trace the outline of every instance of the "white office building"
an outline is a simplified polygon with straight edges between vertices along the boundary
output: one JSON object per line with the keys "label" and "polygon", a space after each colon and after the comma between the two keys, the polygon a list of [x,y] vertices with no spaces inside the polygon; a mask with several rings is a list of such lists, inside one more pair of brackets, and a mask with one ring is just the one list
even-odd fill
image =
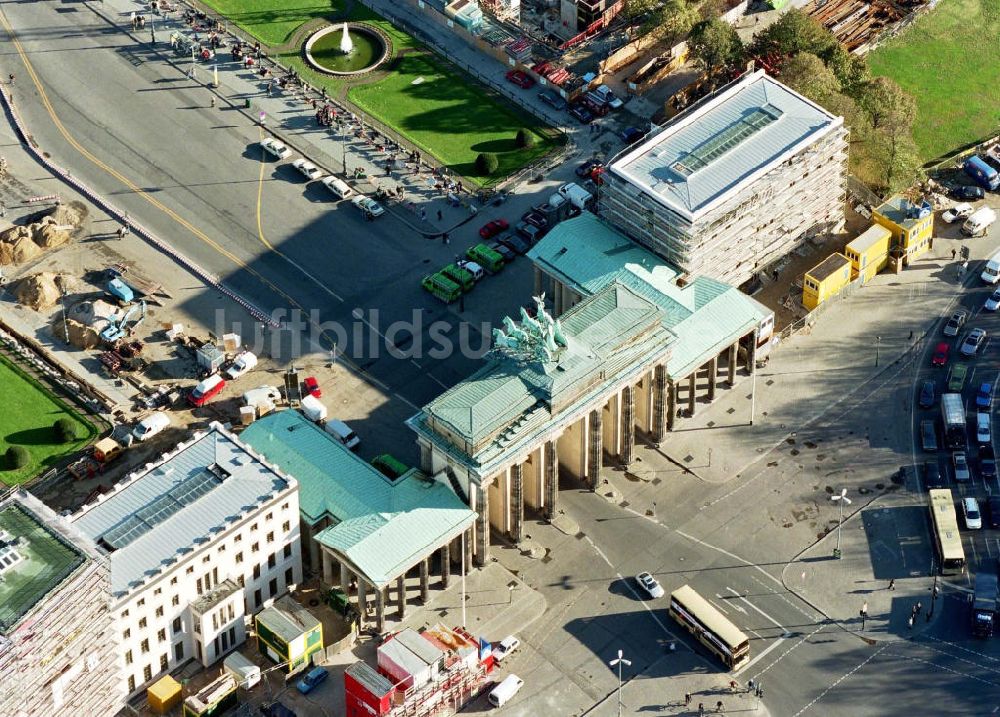
{"label": "white office building", "polygon": [[121,677],[130,695],[183,662],[194,658],[208,667],[246,640],[245,619],[302,581],[297,483],[263,460],[219,424],[215,424],[130,476],[69,518],[75,526],[107,552],[110,568],[112,607]]}

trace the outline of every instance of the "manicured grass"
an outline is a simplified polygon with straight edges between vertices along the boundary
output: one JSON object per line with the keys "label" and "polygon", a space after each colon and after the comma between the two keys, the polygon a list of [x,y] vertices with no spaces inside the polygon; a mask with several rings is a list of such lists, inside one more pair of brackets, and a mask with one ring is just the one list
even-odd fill
{"label": "manicured grass", "polygon": [[996,52],[1000,45],[1000,0],[943,0],[935,9],[918,20],[898,37],[884,44],[868,56],[870,66],[874,74],[892,78],[915,97],[918,110],[914,130],[914,139],[925,162],[995,133],[1000,126],[1000,61]]}
{"label": "manicured grass", "polygon": [[[537,122],[504,108],[462,78],[443,67],[432,56],[410,54],[401,58],[395,68],[382,80],[373,84],[353,86],[347,95],[353,103],[397,130],[415,144],[436,157],[453,171],[481,185],[487,185],[551,150],[552,144],[535,130],[539,129]],[[480,152],[495,152],[498,156],[500,167],[496,177],[477,176],[472,164]],[[520,128],[530,129],[536,138],[532,148],[515,148],[515,135]]]}
{"label": "manicured grass", "polygon": [[[9,485],[15,485],[26,481],[56,462],[63,456],[78,449],[93,439],[97,432],[95,427],[80,415],[55,399],[50,393],[12,364],[4,357],[0,356],[0,384],[3,388],[3,407],[0,413],[0,481]],[[81,437],[74,443],[57,443],[52,428],[56,420],[64,417],[69,418],[77,424],[77,435]],[[8,470],[4,458],[5,452],[10,445],[20,445],[26,448],[30,456],[29,464],[20,469]]]}
{"label": "manicured grass", "polygon": [[206,0],[206,4],[225,16],[266,45],[277,46],[289,41],[297,28],[304,23],[317,18],[331,18],[343,11],[343,4],[341,0]]}

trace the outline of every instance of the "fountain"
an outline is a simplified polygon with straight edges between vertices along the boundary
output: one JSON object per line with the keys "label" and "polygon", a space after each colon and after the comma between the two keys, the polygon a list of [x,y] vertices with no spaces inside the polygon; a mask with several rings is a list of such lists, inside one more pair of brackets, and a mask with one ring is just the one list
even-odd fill
{"label": "fountain", "polygon": [[343,25],[343,32],[340,44],[340,50],[343,54],[348,55],[352,53],[354,48],[353,43],[350,36],[347,21]]}
{"label": "fountain", "polygon": [[391,43],[387,35],[377,28],[366,24],[344,22],[341,26],[329,25],[315,32],[307,41],[304,49],[306,59],[313,68],[325,73],[335,75],[356,75],[370,71],[389,58]]}

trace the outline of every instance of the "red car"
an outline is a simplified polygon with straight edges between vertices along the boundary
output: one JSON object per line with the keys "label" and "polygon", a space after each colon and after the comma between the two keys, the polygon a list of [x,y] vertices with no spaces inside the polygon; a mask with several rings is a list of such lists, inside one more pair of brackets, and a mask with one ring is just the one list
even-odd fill
{"label": "red car", "polygon": [[482,227],[479,231],[480,237],[484,239],[490,239],[508,229],[509,225],[507,221],[503,219],[497,219],[489,222]]}
{"label": "red car", "polygon": [[506,73],[506,79],[510,82],[524,89],[529,89],[534,86],[535,83],[533,79],[522,71],[518,70],[511,70]]}
{"label": "red car", "polygon": [[950,349],[949,344],[942,342],[937,345],[932,356],[931,362],[932,366],[943,366],[947,363]]}
{"label": "red car", "polygon": [[303,382],[306,394],[319,398],[322,396],[322,392],[317,380],[315,377],[306,377]]}

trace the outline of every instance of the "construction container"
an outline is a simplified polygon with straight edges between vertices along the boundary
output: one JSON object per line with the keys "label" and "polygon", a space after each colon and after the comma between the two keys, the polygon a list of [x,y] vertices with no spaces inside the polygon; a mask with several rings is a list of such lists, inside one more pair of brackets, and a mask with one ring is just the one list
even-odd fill
{"label": "construction container", "polygon": [[395,686],[366,663],[358,661],[348,666],[344,673],[344,684],[346,717],[367,717],[385,715],[393,706],[393,698],[395,694]]}
{"label": "construction container", "polygon": [[196,357],[198,367],[202,370],[208,373],[215,373],[225,361],[225,354],[213,344],[205,344],[197,350]]}
{"label": "construction container", "polygon": [[147,689],[147,699],[150,709],[157,714],[165,714],[169,712],[181,702],[182,692],[182,685],[169,675],[165,675]]}
{"label": "construction container", "polygon": [[307,610],[290,597],[286,596],[278,599],[273,606],[262,611],[255,616],[255,622],[260,652],[277,663],[287,663],[288,674],[292,674],[308,666],[312,655],[323,649],[322,623]]}
{"label": "construction container", "polygon": [[873,210],[873,220],[890,231],[892,235],[892,248],[898,247],[904,266],[931,250],[933,231],[933,209],[925,200],[919,204],[913,203],[903,195],[894,195],[881,205]]}
{"label": "construction container", "polygon": [[241,687],[245,689],[250,689],[260,682],[262,673],[261,668],[239,652],[234,652],[225,658],[223,666],[226,671],[234,676]]}
{"label": "construction container", "polygon": [[844,254],[850,259],[852,268],[851,273],[851,280],[857,279],[860,275],[863,283],[867,282],[887,265],[889,257],[889,248],[892,237],[892,233],[885,227],[878,224],[874,224],[846,246]]}
{"label": "construction container", "polygon": [[256,413],[257,409],[253,406],[243,406],[239,408],[240,421],[241,425],[246,426],[252,424],[257,417]]}
{"label": "construction container", "polygon": [[120,456],[123,450],[122,445],[112,438],[108,437],[96,442],[93,447],[93,454],[95,459],[102,463],[108,463]]}
{"label": "construction container", "polygon": [[195,694],[187,697],[183,703],[183,717],[212,717],[220,715],[238,704],[237,690],[238,686],[237,679],[231,674],[227,672]]}
{"label": "construction container", "polygon": [[811,311],[824,301],[836,296],[851,280],[851,261],[841,253],[836,253],[829,256],[822,262],[806,273],[803,282],[803,303],[806,309]]}

